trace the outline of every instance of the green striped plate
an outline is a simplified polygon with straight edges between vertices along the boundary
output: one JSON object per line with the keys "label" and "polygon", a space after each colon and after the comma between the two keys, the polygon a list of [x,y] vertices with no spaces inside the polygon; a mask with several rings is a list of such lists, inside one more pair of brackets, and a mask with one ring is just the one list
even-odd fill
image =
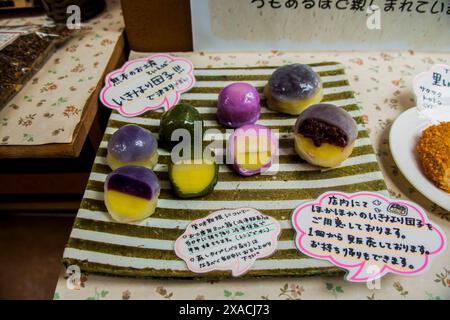
{"label": "green striped plate", "polygon": [[[301,161],[294,151],[291,129],[297,117],[276,113],[266,108],[264,98],[259,123],[278,130],[280,144],[279,171],[273,175],[259,175],[245,178],[235,174],[224,164],[219,169],[219,181],[213,193],[200,199],[186,200],[177,199],[170,191],[167,170],[169,155],[166,151],[160,150],[160,159],[155,171],[161,182],[161,191],[156,212],[152,217],[136,224],[120,224],[111,220],[103,202],[103,183],[110,170],[106,163],[107,141],[118,128],[129,123],[139,124],[157,134],[162,110],[156,110],[134,118],[126,118],[113,111],[97,156],[64,256],[65,265],[77,264],[83,271],[129,276],[185,278],[220,278],[229,276],[228,272],[214,272],[198,275],[189,271],[185,263],[176,256],[173,250],[174,242],[191,220],[205,216],[212,211],[225,208],[252,207],[275,218],[281,223],[282,229],[276,253],[270,257],[256,261],[250,272],[244,276],[279,276],[336,273],[337,269],[327,262],[307,257],[296,250],[290,220],[291,210],[304,201],[313,199],[324,192],[331,190],[349,192],[368,190],[387,194],[386,187],[358,106],[342,65],[336,62],[326,62],[309,65],[321,75],[325,93],[323,101],[330,101],[348,111],[358,123],[359,133],[355,148],[350,158],[338,168],[322,171]],[[205,136],[205,143],[217,138],[225,140],[224,129],[216,122],[215,113],[217,96],[221,88],[234,81],[244,81],[252,83],[260,92],[276,67],[260,67],[256,68],[211,68],[194,70],[197,82],[194,88],[182,96],[182,100],[195,106],[201,112],[206,127],[220,129],[215,135]]]}

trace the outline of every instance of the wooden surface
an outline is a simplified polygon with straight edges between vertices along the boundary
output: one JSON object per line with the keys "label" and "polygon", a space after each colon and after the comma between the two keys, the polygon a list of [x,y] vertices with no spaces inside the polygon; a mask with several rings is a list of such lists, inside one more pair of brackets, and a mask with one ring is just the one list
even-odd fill
{"label": "wooden surface", "polygon": [[[79,123],[75,129],[73,136],[73,141],[70,143],[55,143],[49,144],[28,146],[20,145],[16,145],[0,146],[0,158],[31,158],[78,157],[91,129],[99,107],[99,93],[103,85],[103,80],[105,75],[119,66],[124,63],[126,59],[124,35],[122,34],[115,47],[112,55],[102,76],[99,80],[96,89],[91,95],[84,108],[82,116]],[[93,139],[101,139],[101,134],[97,137],[89,137]],[[94,132],[100,132],[96,128]]]}
{"label": "wooden surface", "polygon": [[[0,213],[28,212],[29,213],[74,212],[78,209],[87,181],[96,152],[102,138],[110,110],[101,106],[98,98],[99,92],[103,84],[103,75],[98,83],[97,87],[90,97],[84,109],[80,122],[75,130],[73,142],[68,144],[50,144],[31,146],[0,146]],[[122,65],[128,56],[123,34],[117,44],[105,70],[104,75]]]}
{"label": "wooden surface", "polygon": [[126,27],[127,38],[131,50],[143,52],[162,52],[185,51],[191,51],[193,47],[192,40],[190,4],[190,0],[122,0],[122,9]]}
{"label": "wooden surface", "polygon": [[33,216],[23,215],[0,215],[0,249],[3,258],[0,267],[0,300],[7,299],[52,299],[61,264],[60,259],[74,220],[70,215],[50,217],[46,215]]}
{"label": "wooden surface", "polygon": [[[87,139],[78,158],[43,158],[21,159],[0,159],[0,213],[25,212],[74,212],[78,209],[95,155],[98,145],[94,146],[91,141]],[[99,130],[103,132],[104,126]]]}

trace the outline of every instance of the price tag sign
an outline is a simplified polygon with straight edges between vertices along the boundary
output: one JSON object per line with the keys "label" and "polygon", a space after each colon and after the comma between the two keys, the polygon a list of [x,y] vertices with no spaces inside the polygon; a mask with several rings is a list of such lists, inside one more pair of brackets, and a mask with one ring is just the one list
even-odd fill
{"label": "price tag sign", "polygon": [[434,257],[445,250],[446,240],[444,234],[438,226],[430,222],[422,208],[415,204],[407,201],[388,199],[376,193],[366,192],[348,194],[337,192],[330,192],[322,195],[315,201],[302,204],[294,210],[292,217],[292,223],[296,232],[296,246],[303,253],[311,257],[329,261],[335,265],[348,271],[346,279],[352,282],[364,282],[376,280],[390,272],[401,275],[417,275],[426,271]]}
{"label": "price tag sign", "polygon": [[231,270],[234,277],[245,274],[252,266],[257,259],[271,255],[277,249],[277,240],[281,230],[281,226],[278,221],[251,208],[242,208],[238,209],[215,211],[203,219],[196,220],[189,224],[185,232],[175,242],[175,253],[186,262],[189,269],[196,273],[203,273],[218,270]]}
{"label": "price tag sign", "polygon": [[122,115],[128,117],[137,116],[149,110],[154,110],[160,108],[167,110],[179,102],[182,93],[191,89],[195,83],[195,78],[193,74],[193,67],[192,62],[187,59],[175,57],[165,54],[157,54],[146,58],[132,60],[125,63],[123,67],[108,74],[105,80],[105,85],[100,94],[100,100],[105,106],[116,110]]}

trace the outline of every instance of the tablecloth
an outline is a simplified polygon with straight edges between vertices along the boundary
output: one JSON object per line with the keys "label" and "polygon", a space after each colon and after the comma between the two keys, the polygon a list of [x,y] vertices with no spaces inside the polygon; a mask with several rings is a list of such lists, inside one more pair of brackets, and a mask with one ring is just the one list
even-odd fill
{"label": "tablecloth", "polygon": [[[365,284],[353,284],[346,281],[341,277],[310,277],[243,280],[236,279],[208,282],[182,280],[163,280],[119,278],[82,274],[80,286],[74,289],[67,288],[67,272],[62,268],[53,299],[370,299],[450,299],[450,247],[445,252],[435,259],[429,271],[421,276],[403,277],[390,274],[385,277],[375,287],[370,287]],[[450,213],[434,204],[421,195],[402,175],[396,166],[389,151],[388,135],[390,126],[395,118],[405,110],[415,106],[412,90],[412,77],[437,63],[450,64],[450,54],[420,53],[411,51],[405,52],[345,52],[299,53],[274,51],[269,53],[228,53],[214,54],[201,52],[192,54],[188,53],[178,54],[192,59],[198,65],[210,66],[257,65],[261,66],[279,63],[330,61],[338,61],[345,65],[352,86],[363,109],[364,115],[391,197],[395,199],[406,199],[416,202],[425,208],[433,221],[441,226],[448,238],[450,234]],[[132,53],[131,58],[139,57],[146,54]]]}
{"label": "tablecloth", "polygon": [[[109,0],[105,11],[97,17],[81,24],[81,30],[77,31],[75,36],[58,49],[16,96],[0,110],[0,145],[38,145],[50,143],[72,143],[73,133],[81,118],[86,103],[101,77],[117,42],[121,36],[124,24],[119,0]],[[34,17],[4,19],[0,20],[0,27],[5,26],[40,24],[49,23],[45,15]]]}

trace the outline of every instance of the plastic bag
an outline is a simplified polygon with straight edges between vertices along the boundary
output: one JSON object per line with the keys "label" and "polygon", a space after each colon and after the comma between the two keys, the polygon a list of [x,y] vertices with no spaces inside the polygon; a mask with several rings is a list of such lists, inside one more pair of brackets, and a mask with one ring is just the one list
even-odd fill
{"label": "plastic bag", "polygon": [[21,26],[0,28],[0,110],[14,96],[22,89],[25,84],[42,66],[50,57],[56,49],[59,46],[73,36],[74,32],[61,25],[51,26]]}

